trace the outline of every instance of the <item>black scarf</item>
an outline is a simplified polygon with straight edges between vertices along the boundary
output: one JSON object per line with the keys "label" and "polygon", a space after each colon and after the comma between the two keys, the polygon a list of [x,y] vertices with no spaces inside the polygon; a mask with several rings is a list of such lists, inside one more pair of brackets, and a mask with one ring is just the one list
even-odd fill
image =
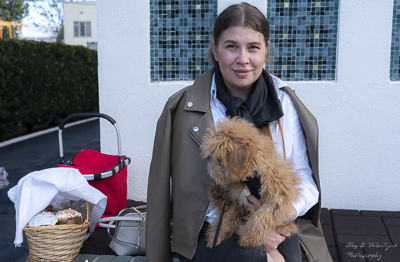
{"label": "black scarf", "polygon": [[[251,91],[249,98],[245,101],[240,98],[231,96],[227,89],[220,72],[215,72],[215,79],[217,91],[217,97],[219,101],[224,104],[227,109],[226,114],[228,116],[238,116],[243,118],[252,123],[258,127],[262,126],[270,122],[277,120],[283,116],[283,112],[275,88],[272,78],[264,69],[260,76],[253,85]],[[258,176],[257,175],[245,182],[250,191],[250,193],[260,199],[259,191],[261,184]]]}
{"label": "black scarf", "polygon": [[231,117],[238,116],[243,118],[259,127],[273,121],[277,120],[283,116],[283,112],[280,105],[272,78],[264,69],[260,76],[253,85],[249,98],[245,101],[240,98],[231,96],[228,91],[222,77],[221,73],[215,71],[215,79],[217,90],[217,97],[219,101],[224,104],[227,110],[226,115]]}

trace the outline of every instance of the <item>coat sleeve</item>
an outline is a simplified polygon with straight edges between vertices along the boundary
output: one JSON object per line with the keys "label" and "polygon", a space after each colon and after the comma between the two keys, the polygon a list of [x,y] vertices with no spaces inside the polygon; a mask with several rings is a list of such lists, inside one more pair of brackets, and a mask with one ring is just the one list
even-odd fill
{"label": "coat sleeve", "polygon": [[321,207],[321,190],[319,176],[319,169],[318,146],[319,132],[318,128],[318,124],[316,119],[300,100],[292,89],[286,86],[279,89],[285,92],[289,95],[293,104],[297,111],[299,119],[303,128],[307,149],[310,165],[312,170],[313,178],[319,192],[318,203],[311,208],[303,217],[305,219],[311,220],[312,224],[317,228],[320,215]]}
{"label": "coat sleeve", "polygon": [[151,262],[157,262],[172,261],[170,238],[170,220],[171,216],[170,201],[170,177],[171,163],[170,159],[171,143],[171,132],[173,104],[172,100],[168,100],[158,121],[156,131],[151,164],[148,182],[147,203],[146,234],[146,261]]}

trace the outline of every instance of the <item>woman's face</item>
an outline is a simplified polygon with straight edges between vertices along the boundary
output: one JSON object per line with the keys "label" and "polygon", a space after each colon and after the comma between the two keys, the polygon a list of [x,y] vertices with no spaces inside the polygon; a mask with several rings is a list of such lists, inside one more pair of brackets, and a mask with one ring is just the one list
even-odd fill
{"label": "woman's face", "polygon": [[252,84],[258,79],[262,71],[266,56],[268,51],[267,44],[264,39],[264,35],[250,28],[238,26],[226,29],[221,35],[218,45],[217,46],[213,40],[212,42],[212,47],[214,56],[219,65],[224,81],[232,96],[236,96],[246,100],[247,96],[251,89]]}

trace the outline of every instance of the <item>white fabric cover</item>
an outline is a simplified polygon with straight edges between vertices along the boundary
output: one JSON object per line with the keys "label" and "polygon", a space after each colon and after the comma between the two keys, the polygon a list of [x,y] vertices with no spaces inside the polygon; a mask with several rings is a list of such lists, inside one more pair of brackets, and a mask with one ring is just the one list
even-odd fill
{"label": "white fabric cover", "polygon": [[97,222],[103,214],[106,208],[107,198],[104,194],[97,189],[89,185],[87,181],[77,169],[64,167],[56,167],[30,173],[20,179],[17,185],[11,188],[8,192],[8,196],[14,204],[16,212],[16,230],[14,243],[16,247],[20,247],[23,240],[23,229],[32,217],[47,207],[51,203],[53,199],[60,197],[76,201],[81,199],[85,200],[94,205],[93,209],[90,215],[91,220],[90,225],[90,231],[93,232]]}

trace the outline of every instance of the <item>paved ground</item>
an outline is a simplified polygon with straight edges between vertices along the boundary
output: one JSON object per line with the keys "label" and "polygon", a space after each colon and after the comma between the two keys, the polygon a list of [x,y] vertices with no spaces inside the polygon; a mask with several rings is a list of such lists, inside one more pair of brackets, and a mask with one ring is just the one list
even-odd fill
{"label": "paved ground", "polygon": [[[1,232],[2,236],[0,240],[0,262],[20,262],[24,261],[29,254],[28,248],[25,235],[23,245],[19,248],[15,248],[13,243],[15,236],[15,211],[13,203],[9,200],[7,193],[8,189],[17,184],[20,178],[29,173],[47,168],[56,167],[59,162],[59,148],[58,131],[54,131],[49,133],[5,146],[0,147],[0,167],[5,167],[9,175],[8,178],[10,185],[4,189],[0,189],[0,219],[2,226]],[[99,120],[95,120],[78,125],[65,128],[63,132],[64,155],[66,159],[70,159],[83,149],[87,149],[100,150]]]}
{"label": "paved ground", "polygon": [[[386,262],[400,262],[400,212],[344,210],[323,208],[322,212],[321,221],[329,249],[335,262],[371,262],[375,261]],[[0,261],[24,262],[29,254],[26,238],[21,248],[15,248],[13,243],[15,232],[15,211],[12,203],[7,196],[7,190],[16,184],[21,177],[31,172],[57,166],[59,160],[58,131],[49,133],[5,146],[0,147],[0,166],[5,167],[9,174],[10,185],[4,189],[0,189],[0,220],[2,224],[2,236],[0,240]],[[82,149],[93,149],[99,151],[100,147],[99,122],[95,120],[66,128],[63,133],[65,159],[70,159]],[[145,261],[145,257],[118,257],[107,247],[110,240],[105,229],[96,229],[94,233],[90,236],[81,249],[81,253],[74,261],[84,262],[103,261],[126,262],[130,261],[141,262]],[[137,205],[134,201],[129,201],[127,205]]]}

